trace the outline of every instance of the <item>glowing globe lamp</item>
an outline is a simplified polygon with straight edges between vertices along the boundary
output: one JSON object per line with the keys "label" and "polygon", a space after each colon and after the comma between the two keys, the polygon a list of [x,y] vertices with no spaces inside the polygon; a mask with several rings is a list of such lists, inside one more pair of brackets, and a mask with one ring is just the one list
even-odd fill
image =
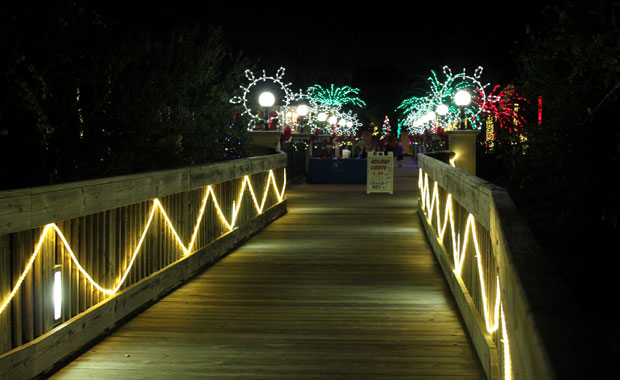
{"label": "glowing globe lamp", "polygon": [[471,102],[471,94],[468,92],[464,90],[460,90],[455,94],[454,99],[456,105],[461,107],[468,106]]}
{"label": "glowing globe lamp", "polygon": [[442,116],[446,115],[449,111],[448,107],[444,104],[441,104],[437,107],[436,112],[437,114],[441,116]]}
{"label": "glowing globe lamp", "polygon": [[307,106],[302,104],[302,105],[297,106],[296,111],[297,109],[297,114],[301,116],[305,116],[308,114],[309,110]]}
{"label": "glowing globe lamp", "polygon": [[271,107],[275,103],[275,99],[274,95],[270,92],[266,91],[266,92],[261,93],[258,100],[260,105],[263,107]]}

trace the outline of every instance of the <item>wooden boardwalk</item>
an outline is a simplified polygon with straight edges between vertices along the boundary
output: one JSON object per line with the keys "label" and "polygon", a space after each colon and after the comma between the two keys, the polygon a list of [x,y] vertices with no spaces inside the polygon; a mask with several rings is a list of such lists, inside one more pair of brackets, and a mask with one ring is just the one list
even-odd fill
{"label": "wooden boardwalk", "polygon": [[236,379],[482,379],[484,374],[464,330],[448,288],[426,240],[417,215],[417,171],[414,160],[406,160],[402,168],[395,168],[395,194],[366,194],[363,185],[296,185],[287,190],[289,212],[222,260],[131,320],[53,375],[57,379]]}

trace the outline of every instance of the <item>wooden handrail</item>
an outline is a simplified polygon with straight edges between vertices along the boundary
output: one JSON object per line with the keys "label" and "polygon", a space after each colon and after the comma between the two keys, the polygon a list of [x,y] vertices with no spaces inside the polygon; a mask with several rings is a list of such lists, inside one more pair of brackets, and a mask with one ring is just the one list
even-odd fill
{"label": "wooden handrail", "polygon": [[[566,288],[561,282],[522,218],[506,190],[420,153],[418,162],[423,176],[428,176],[428,182],[437,185],[444,197],[443,202],[448,195],[464,212],[472,215],[479,227],[487,231],[488,246],[485,252],[481,253],[492,266],[489,270],[496,271],[501,289],[501,304],[505,317],[506,337],[495,340],[497,345],[509,341],[509,363],[500,362],[507,357],[498,354],[496,368],[510,366],[509,375],[521,379],[540,379],[561,378],[573,368],[577,362],[570,351],[571,343],[564,332],[570,331],[570,318],[565,317],[576,309]],[[476,280],[460,278],[454,271],[451,248],[438,238],[438,227],[420,207],[419,214],[427,229],[427,234],[436,253],[463,315],[481,319],[476,322],[466,323],[478,352],[489,352],[488,338],[483,338],[487,332],[473,330],[483,330],[483,310],[473,302],[466,302],[463,297],[470,298],[480,291]],[[489,377],[506,378],[507,372],[487,369]],[[465,227],[460,225],[456,230],[463,231]],[[493,284],[486,284],[487,288]],[[470,308],[477,310],[464,310]]]}
{"label": "wooden handrail", "polygon": [[92,214],[168,195],[195,190],[213,184],[226,182],[236,178],[285,167],[287,163],[286,153],[279,153],[271,155],[252,157],[206,165],[104,178],[32,188],[0,191],[0,235],[36,228],[46,224]]}

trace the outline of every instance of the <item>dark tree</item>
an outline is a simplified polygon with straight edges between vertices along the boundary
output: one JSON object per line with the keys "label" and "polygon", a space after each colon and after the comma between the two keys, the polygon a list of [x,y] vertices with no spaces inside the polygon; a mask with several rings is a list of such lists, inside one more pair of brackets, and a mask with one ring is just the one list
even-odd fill
{"label": "dark tree", "polygon": [[222,141],[227,134],[235,110],[228,100],[242,82],[244,69],[252,66],[248,60],[232,54],[221,29],[205,26],[165,28],[141,28],[110,18],[109,9],[101,11],[85,2],[61,1],[48,4],[3,5],[1,20],[2,56],[0,79],[2,102],[0,106],[0,149],[2,188],[14,188],[213,162],[224,158]]}
{"label": "dark tree", "polygon": [[[568,2],[546,8],[541,14],[540,22],[531,29],[530,39],[518,58],[519,77],[516,85],[531,102],[528,128],[524,131],[528,141],[505,156],[503,164],[509,174],[508,187],[537,238],[573,291],[575,301],[581,304],[593,337],[599,328],[603,331],[597,344],[606,355],[612,353],[617,361],[620,357],[618,312],[608,306],[610,300],[615,299],[619,288],[615,271],[620,263],[615,247],[619,232],[620,200],[617,195],[617,185],[620,181],[620,130],[617,126],[617,111],[620,104],[620,39],[618,20],[619,2],[600,1],[593,3]],[[538,100],[542,97],[542,125],[537,124]],[[597,359],[604,366],[603,356]]]}

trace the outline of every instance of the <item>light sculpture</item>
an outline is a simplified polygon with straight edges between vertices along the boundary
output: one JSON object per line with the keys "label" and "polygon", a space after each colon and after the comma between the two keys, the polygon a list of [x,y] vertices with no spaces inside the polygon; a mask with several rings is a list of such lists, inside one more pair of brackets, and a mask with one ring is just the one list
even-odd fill
{"label": "light sculpture", "polygon": [[[461,73],[453,74],[448,65],[441,68],[446,79],[440,80],[435,71],[431,70],[431,76],[427,78],[430,87],[423,96],[415,96],[404,100],[397,108],[404,116],[403,123],[411,133],[423,133],[425,129],[430,128],[430,120],[436,120],[441,124],[452,125],[461,119],[461,110],[471,123],[474,130],[481,127],[481,114],[486,106],[487,100],[484,89],[489,85],[480,83],[483,68],[478,66],[473,75],[467,75],[465,68]],[[454,95],[461,90],[471,93],[473,99],[469,105],[461,109],[455,104]],[[423,116],[431,110],[441,117],[433,119]]]}
{"label": "light sculpture", "polygon": [[[277,113],[279,117],[285,115],[291,102],[298,100],[303,96],[301,93],[295,93],[290,89],[291,83],[283,83],[283,77],[286,70],[281,66],[277,71],[275,76],[267,76],[264,70],[262,76],[255,77],[251,70],[245,70],[245,75],[249,82],[249,83],[246,87],[240,86],[243,91],[242,95],[231,98],[229,103],[240,105],[245,109],[241,114],[241,116],[248,115],[250,119],[248,122],[248,130],[252,130],[257,121],[261,121],[262,119],[256,115],[248,103],[252,91],[260,82],[270,82],[280,89],[284,96],[281,99],[283,105],[281,110]],[[260,96],[266,96],[265,101],[270,101],[270,97],[264,93]],[[259,97],[259,104],[261,99]]]}
{"label": "light sculpture", "polygon": [[312,103],[317,103],[338,108],[339,109],[344,105],[350,104],[356,106],[363,107],[367,104],[357,96],[360,90],[349,86],[335,87],[332,83],[329,89],[324,88],[318,84],[308,88],[306,92],[308,97]]}

